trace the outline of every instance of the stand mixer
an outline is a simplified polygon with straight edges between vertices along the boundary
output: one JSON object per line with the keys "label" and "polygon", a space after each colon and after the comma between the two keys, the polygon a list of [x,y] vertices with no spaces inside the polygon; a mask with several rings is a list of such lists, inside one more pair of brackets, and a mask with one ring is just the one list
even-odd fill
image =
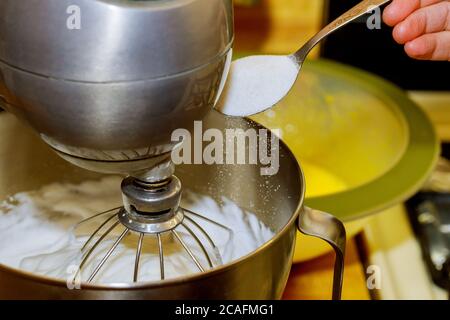
{"label": "stand mixer", "polygon": [[[171,161],[171,152],[177,145],[171,141],[171,133],[178,128],[192,129],[194,121],[204,119],[217,101],[223,88],[231,61],[233,37],[233,12],[231,0],[150,0],[144,1],[94,0],[1,0],[0,5],[0,106],[14,114],[29,125],[62,158],[79,167],[100,173],[125,175],[122,185],[123,207],[98,214],[94,218],[107,216],[89,238],[83,249],[84,257],[80,265],[80,270],[101,242],[119,225],[125,228],[86,281],[91,282],[126,235],[131,232],[139,234],[136,252],[136,262],[133,280],[138,281],[139,259],[144,236],[153,236],[159,243],[161,280],[164,280],[164,250],[161,243],[161,234],[172,233],[202,272],[215,267],[209,252],[215,249],[215,243],[194,217],[206,223],[213,223],[227,230],[228,228],[206,218],[199,214],[180,207],[182,190],[181,182],[174,174],[175,168]],[[320,220],[321,213],[309,211],[300,219],[301,231],[324,239],[337,247],[338,253],[334,297],[339,298],[342,279],[343,232],[340,224],[329,217]],[[177,233],[181,227],[190,234],[204,254],[202,260],[207,261],[207,267],[192,252]],[[67,27],[68,7],[79,8],[80,27],[73,29]],[[210,249],[200,240],[199,236],[207,240]],[[323,228],[312,228],[313,223],[322,224]],[[300,189],[301,181],[295,189]]]}
{"label": "stand mixer", "polygon": [[[68,1],[52,0],[44,1],[3,1],[0,5],[0,76],[2,105],[31,125],[50,146],[68,161],[85,168],[106,173],[122,173],[140,177],[145,181],[162,179],[147,171],[168,159],[172,150],[171,133],[178,128],[190,128],[195,120],[201,120],[214,104],[226,75],[225,66],[232,54],[233,26],[231,1],[217,0],[98,1],[86,0]],[[66,24],[69,17],[65,10],[72,6],[78,7],[80,14],[80,29],[69,29]]]}

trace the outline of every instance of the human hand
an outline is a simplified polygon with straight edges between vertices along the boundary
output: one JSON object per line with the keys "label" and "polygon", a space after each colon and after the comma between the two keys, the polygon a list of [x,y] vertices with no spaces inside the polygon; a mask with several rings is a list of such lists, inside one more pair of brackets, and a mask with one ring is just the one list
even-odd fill
{"label": "human hand", "polygon": [[424,60],[437,60],[450,61],[450,0],[393,0],[391,4],[384,10],[383,19],[387,25],[394,27],[393,36],[396,42],[403,45],[407,54],[412,58]]}

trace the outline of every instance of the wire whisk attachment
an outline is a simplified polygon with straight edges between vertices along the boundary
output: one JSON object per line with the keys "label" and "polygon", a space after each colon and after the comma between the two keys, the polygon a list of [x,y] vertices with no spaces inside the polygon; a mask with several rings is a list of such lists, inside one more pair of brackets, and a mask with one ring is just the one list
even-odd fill
{"label": "wire whisk attachment", "polygon": [[127,177],[122,184],[122,189],[124,196],[124,207],[115,208],[92,216],[78,223],[74,229],[78,229],[91,222],[95,219],[104,218],[89,236],[81,248],[81,258],[74,279],[83,274],[86,268],[105,246],[112,236],[112,243],[94,266],[85,280],[89,283],[93,282],[99,273],[106,265],[126,237],[132,234],[136,235],[136,251],[134,261],[133,282],[139,282],[139,274],[144,244],[149,243],[156,247],[159,258],[160,280],[166,279],[165,244],[162,237],[169,238],[173,242],[177,242],[187,256],[200,272],[204,272],[223,263],[218,247],[212,237],[205,229],[205,223],[217,227],[232,235],[233,231],[226,226],[201,214],[180,206],[181,190],[181,185],[178,179],[174,177],[154,189],[152,185],[143,186],[141,182],[136,183],[135,179]]}

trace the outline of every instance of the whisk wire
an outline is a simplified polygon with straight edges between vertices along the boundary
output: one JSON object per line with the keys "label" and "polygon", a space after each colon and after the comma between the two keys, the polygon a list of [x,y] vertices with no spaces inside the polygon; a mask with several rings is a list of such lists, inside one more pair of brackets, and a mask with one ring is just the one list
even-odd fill
{"label": "whisk wire", "polygon": [[99,238],[93,245],[86,253],[83,258],[79,266],[78,270],[81,271],[84,266],[88,260],[89,258],[97,247],[103,240],[106,236],[112,232],[114,228],[116,228],[119,224],[121,222],[117,221],[113,224],[113,225],[109,227],[107,231],[99,237]]}
{"label": "whisk wire", "polygon": [[113,215],[110,217],[101,224],[91,235],[85,243],[81,249],[81,251],[84,251],[87,246],[94,238],[102,228],[116,216],[117,215]]}
{"label": "whisk wire", "polygon": [[143,240],[145,235],[144,233],[140,233],[140,235],[136,252],[135,266],[134,271],[133,281],[137,283],[139,270],[139,265],[141,254],[143,244]]}
{"label": "whisk wire", "polygon": [[199,238],[186,224],[182,223],[181,225],[183,226],[194,239],[197,243],[203,252],[207,260],[208,264],[210,268],[213,268],[213,264],[211,259],[205,247]]}
{"label": "whisk wire", "polygon": [[179,235],[177,231],[173,230],[171,231],[177,239],[188,254],[197,266],[201,272],[204,272],[205,270],[201,264],[187,245],[182,239]]}
{"label": "whisk wire", "polygon": [[123,207],[118,207],[105,211],[101,212],[87,218],[77,223],[73,228],[76,229],[81,225],[94,219],[100,216],[108,214],[112,212],[120,210]]}
{"label": "whisk wire", "polygon": [[88,282],[92,282],[92,281],[99,271],[103,266],[108,259],[109,259],[113,252],[117,247],[126,235],[129,233],[130,229],[126,228],[122,233],[117,239],[112,246],[105,255],[100,262],[96,267],[91,275],[88,279]]}
{"label": "whisk wire", "polygon": [[224,225],[206,217],[190,210],[185,208],[182,208],[183,211],[188,213],[199,218],[211,223],[224,229],[230,232],[231,233],[233,232],[230,228]]}
{"label": "whisk wire", "polygon": [[159,252],[160,268],[160,274],[161,280],[164,280],[165,278],[164,259],[164,255],[162,243],[161,234],[158,233],[157,236]]}
{"label": "whisk wire", "polygon": [[217,249],[217,247],[213,240],[212,239],[206,231],[193,219],[187,216],[185,216],[186,220],[188,221],[196,227],[205,237],[210,244],[214,249]]}

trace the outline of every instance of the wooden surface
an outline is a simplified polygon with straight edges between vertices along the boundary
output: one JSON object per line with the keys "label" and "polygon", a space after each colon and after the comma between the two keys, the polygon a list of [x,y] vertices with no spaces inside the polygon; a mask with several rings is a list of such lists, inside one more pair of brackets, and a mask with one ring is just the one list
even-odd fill
{"label": "wooden surface", "polygon": [[[237,6],[235,12],[235,21],[236,31],[235,50],[243,52],[259,52],[277,54],[285,54],[294,52],[319,30],[321,25],[323,0],[261,0],[256,6],[246,7]],[[317,55],[317,50],[310,55]]]}
{"label": "wooden surface", "polygon": [[[305,262],[293,265],[290,276],[283,299],[292,300],[325,300],[331,298],[334,258],[334,254],[330,253],[321,257]],[[369,293],[366,286],[366,282],[363,267],[358,255],[355,242],[351,239],[347,245],[347,249],[344,278],[343,295],[343,300],[366,300],[370,299]]]}
{"label": "wooden surface", "polygon": [[443,141],[450,142],[450,91],[448,92],[414,92],[410,93],[410,97],[426,112],[435,126],[439,138]]}

